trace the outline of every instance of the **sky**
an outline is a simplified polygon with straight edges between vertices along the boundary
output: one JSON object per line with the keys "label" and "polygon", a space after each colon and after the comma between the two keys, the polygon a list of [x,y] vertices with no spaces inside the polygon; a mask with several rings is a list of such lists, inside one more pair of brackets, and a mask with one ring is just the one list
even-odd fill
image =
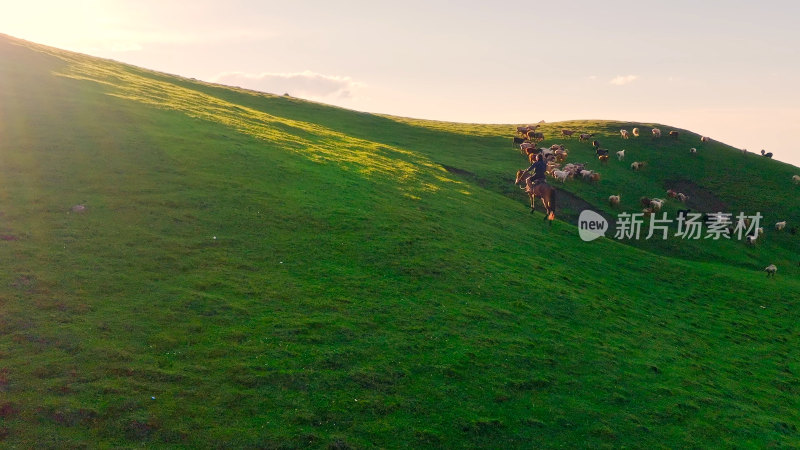
{"label": "sky", "polygon": [[728,1],[704,0],[667,0],[655,3],[612,0],[480,1],[282,0],[233,0],[219,1],[135,0],[16,1],[0,0],[0,32],[27,40],[192,78],[313,100],[362,111],[458,122],[523,124],[544,121],[599,119],[659,123],[696,132],[731,145],[757,152],[764,148],[778,159],[800,167],[800,91],[795,84],[800,78],[800,2],[794,0]]}

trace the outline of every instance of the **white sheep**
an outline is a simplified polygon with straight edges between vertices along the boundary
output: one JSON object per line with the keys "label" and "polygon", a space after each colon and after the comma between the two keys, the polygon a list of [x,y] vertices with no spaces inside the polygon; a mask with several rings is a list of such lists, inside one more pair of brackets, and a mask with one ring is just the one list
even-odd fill
{"label": "white sheep", "polygon": [[612,195],[608,197],[609,204],[613,207],[615,207],[619,205],[620,201],[620,195]]}
{"label": "white sheep", "polygon": [[568,171],[562,170],[556,170],[552,172],[555,179],[565,182],[568,177],[570,173]]}
{"label": "white sheep", "polygon": [[800,175],[793,175],[792,180],[795,184],[800,184]]}
{"label": "white sheep", "polygon": [[756,240],[758,239],[758,235],[747,235],[746,238],[748,244],[751,245],[755,245]]}
{"label": "white sheep", "polygon": [[633,128],[632,133],[635,137],[639,137],[639,129],[637,128]]}
{"label": "white sheep", "polygon": [[586,170],[584,169],[579,172],[581,176],[585,179],[590,179],[593,173],[591,170]]}
{"label": "white sheep", "polygon": [[777,222],[775,225],[776,230],[779,231],[783,230],[784,229],[786,225],[786,221],[780,221],[782,222]]}
{"label": "white sheep", "polygon": [[661,136],[661,130],[657,128],[653,128],[651,131],[654,138],[655,137],[660,138]]}
{"label": "white sheep", "polygon": [[710,138],[706,137],[707,136],[702,136],[700,139],[700,140],[702,143],[706,143],[710,142]]}
{"label": "white sheep", "polygon": [[616,155],[619,161],[625,160],[624,159],[625,155],[625,151],[624,149],[620,151],[618,151],[617,150]]}
{"label": "white sheep", "polygon": [[620,129],[621,136],[623,139],[627,139],[629,138],[629,134],[627,130],[623,129],[621,131]]}
{"label": "white sheep", "polygon": [[660,199],[651,199],[650,204],[654,211],[659,211],[663,208],[664,200]]}
{"label": "white sheep", "polygon": [[777,267],[773,264],[770,264],[770,265],[763,269],[763,271],[767,272],[767,277],[774,276],[777,271]]}
{"label": "white sheep", "polygon": [[630,167],[631,167],[632,170],[637,171],[641,168],[639,167],[641,167],[639,162],[633,162]]}
{"label": "white sheep", "polygon": [[690,148],[689,152],[691,153],[689,154],[693,154],[693,155],[697,153],[697,149],[695,148]]}

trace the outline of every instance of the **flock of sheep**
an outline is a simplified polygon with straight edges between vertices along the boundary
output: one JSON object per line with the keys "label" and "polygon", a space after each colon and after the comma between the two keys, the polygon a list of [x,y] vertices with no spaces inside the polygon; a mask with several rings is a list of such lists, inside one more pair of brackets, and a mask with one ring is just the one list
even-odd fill
{"label": "flock of sheep", "polygon": [[[569,179],[576,178],[592,182],[598,182],[601,178],[601,173],[587,169],[586,164],[569,163],[562,166],[568,156],[568,151],[563,145],[555,144],[548,148],[537,147],[538,143],[544,140],[544,134],[536,131],[539,125],[517,126],[517,134],[512,141],[514,146],[519,145],[521,153],[527,157],[532,164],[537,154],[541,154],[547,162],[547,175],[563,183]],[[665,203],[663,199],[643,197],[639,199],[646,217],[661,210]],[[601,148],[599,141],[593,140],[592,145],[596,155],[601,163],[607,162],[609,158],[609,150]],[[686,194],[671,189],[666,191],[667,196],[685,204],[690,197]],[[640,128],[633,128],[630,133],[625,129],[619,130],[622,140],[640,136]],[[754,245],[759,236],[763,233],[763,226],[751,235],[746,236],[746,243]],[[647,161],[633,161],[630,166],[633,171],[638,171],[647,166]],[[620,204],[620,195],[612,195],[608,197],[609,206],[616,207]],[[773,263],[764,269],[768,276],[774,276],[778,269]],[[571,138],[577,131],[562,128],[561,136]],[[586,133],[579,133],[579,140],[583,142],[593,138],[594,134]],[[650,133],[655,140],[663,136],[659,128],[653,128]],[[615,152],[618,161],[623,161],[625,157],[625,149]],[[782,221],[775,224],[775,230],[780,231],[786,227],[786,221]],[[680,133],[672,129],[667,135],[676,140]],[[794,175],[791,180],[796,184],[800,184],[800,175]],[[691,210],[683,209],[678,211],[679,216],[688,214]],[[707,136],[700,137],[701,143],[707,143],[711,141]],[[697,148],[689,148],[689,155],[697,155]],[[773,155],[761,150],[761,155],[770,159]],[[713,220],[713,215],[705,215],[704,220]],[[747,153],[747,149],[743,149],[742,153]]]}

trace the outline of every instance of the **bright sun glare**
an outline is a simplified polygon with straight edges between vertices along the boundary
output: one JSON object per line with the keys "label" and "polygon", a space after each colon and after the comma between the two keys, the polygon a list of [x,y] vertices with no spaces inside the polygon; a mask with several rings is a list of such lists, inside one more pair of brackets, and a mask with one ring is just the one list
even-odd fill
{"label": "bright sun glare", "polygon": [[94,0],[77,1],[25,2],[20,1],[10,2],[0,2],[2,13],[0,17],[0,32],[35,42],[65,49],[83,52],[120,45],[118,33],[115,29],[116,22],[113,5],[109,2]]}

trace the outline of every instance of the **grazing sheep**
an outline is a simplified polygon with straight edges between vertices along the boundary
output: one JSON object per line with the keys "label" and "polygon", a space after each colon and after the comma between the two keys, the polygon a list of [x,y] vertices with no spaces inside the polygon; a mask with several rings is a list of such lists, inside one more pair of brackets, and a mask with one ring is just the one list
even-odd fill
{"label": "grazing sheep", "polygon": [[670,189],[666,191],[667,196],[671,198],[676,198],[678,193],[677,191]]}
{"label": "grazing sheep", "polygon": [[685,203],[688,199],[690,197],[682,193],[677,193],[676,197],[680,202]]}
{"label": "grazing sheep", "polygon": [[768,278],[772,276],[773,278],[777,271],[777,267],[773,264],[770,264],[770,265],[763,269],[763,271],[767,272],[767,276]]}
{"label": "grazing sheep", "polygon": [[661,130],[657,128],[653,128],[651,131],[654,138],[660,138],[661,136]]}
{"label": "grazing sheep", "polygon": [[523,138],[519,137],[513,137],[512,140],[512,144],[513,146],[517,146],[522,144],[526,142],[527,141]]}
{"label": "grazing sheep", "polygon": [[792,180],[795,184],[800,184],[800,175],[793,175]]}
{"label": "grazing sheep", "polygon": [[635,137],[639,137],[639,129],[637,128],[633,128],[632,133]]}
{"label": "grazing sheep", "polygon": [[697,153],[697,149],[695,148],[690,148],[689,153],[693,155],[695,155]]}
{"label": "grazing sheep", "polygon": [[624,159],[625,155],[625,151],[624,149],[615,153],[619,161],[625,160]]}
{"label": "grazing sheep", "polygon": [[529,131],[527,134],[528,139],[534,142],[539,142],[545,139],[543,133],[539,132]]}
{"label": "grazing sheep", "polygon": [[615,207],[619,205],[620,201],[620,195],[610,195],[608,199],[610,206]]}
{"label": "grazing sheep", "polygon": [[583,179],[588,179],[592,176],[593,172],[590,170],[582,170],[579,172]]}
{"label": "grazing sheep", "polygon": [[554,178],[561,181],[562,183],[566,181],[566,180],[570,174],[570,172],[562,170],[554,170],[553,173]]}
{"label": "grazing sheep", "polygon": [[679,132],[674,130],[670,131],[669,131],[668,135],[673,138],[678,138],[679,136]]}
{"label": "grazing sheep", "polygon": [[645,162],[633,162],[630,167],[631,167],[632,170],[637,171],[645,167],[646,167],[647,163]]}
{"label": "grazing sheep", "polygon": [[756,235],[747,235],[746,238],[746,242],[750,245],[755,245],[755,243],[758,238],[758,236]]}
{"label": "grazing sheep", "polygon": [[623,139],[627,139],[629,138],[629,134],[627,130],[623,129],[621,131],[620,129],[621,136]]}
{"label": "grazing sheep", "polygon": [[664,200],[658,199],[651,199],[650,204],[654,211],[659,211],[663,208]]}
{"label": "grazing sheep", "polygon": [[702,136],[700,139],[701,143],[706,143],[710,142],[710,138],[706,137],[707,136]]}
{"label": "grazing sheep", "polygon": [[567,137],[571,137],[575,132],[574,130],[570,130],[565,129],[561,130],[562,135]]}
{"label": "grazing sheep", "polygon": [[527,126],[518,126],[517,129],[517,133],[522,135],[526,135],[528,133],[529,129],[529,127]]}
{"label": "grazing sheep", "polygon": [[601,177],[600,173],[595,172],[591,174],[590,180],[593,182],[599,182],[601,178]]}
{"label": "grazing sheep", "polygon": [[782,222],[777,222],[775,225],[776,230],[779,231],[783,230],[786,226],[786,221],[780,221]]}
{"label": "grazing sheep", "polygon": [[761,151],[761,155],[767,158],[771,158],[773,157],[773,153],[771,152],[764,152],[766,151],[762,149]]}

